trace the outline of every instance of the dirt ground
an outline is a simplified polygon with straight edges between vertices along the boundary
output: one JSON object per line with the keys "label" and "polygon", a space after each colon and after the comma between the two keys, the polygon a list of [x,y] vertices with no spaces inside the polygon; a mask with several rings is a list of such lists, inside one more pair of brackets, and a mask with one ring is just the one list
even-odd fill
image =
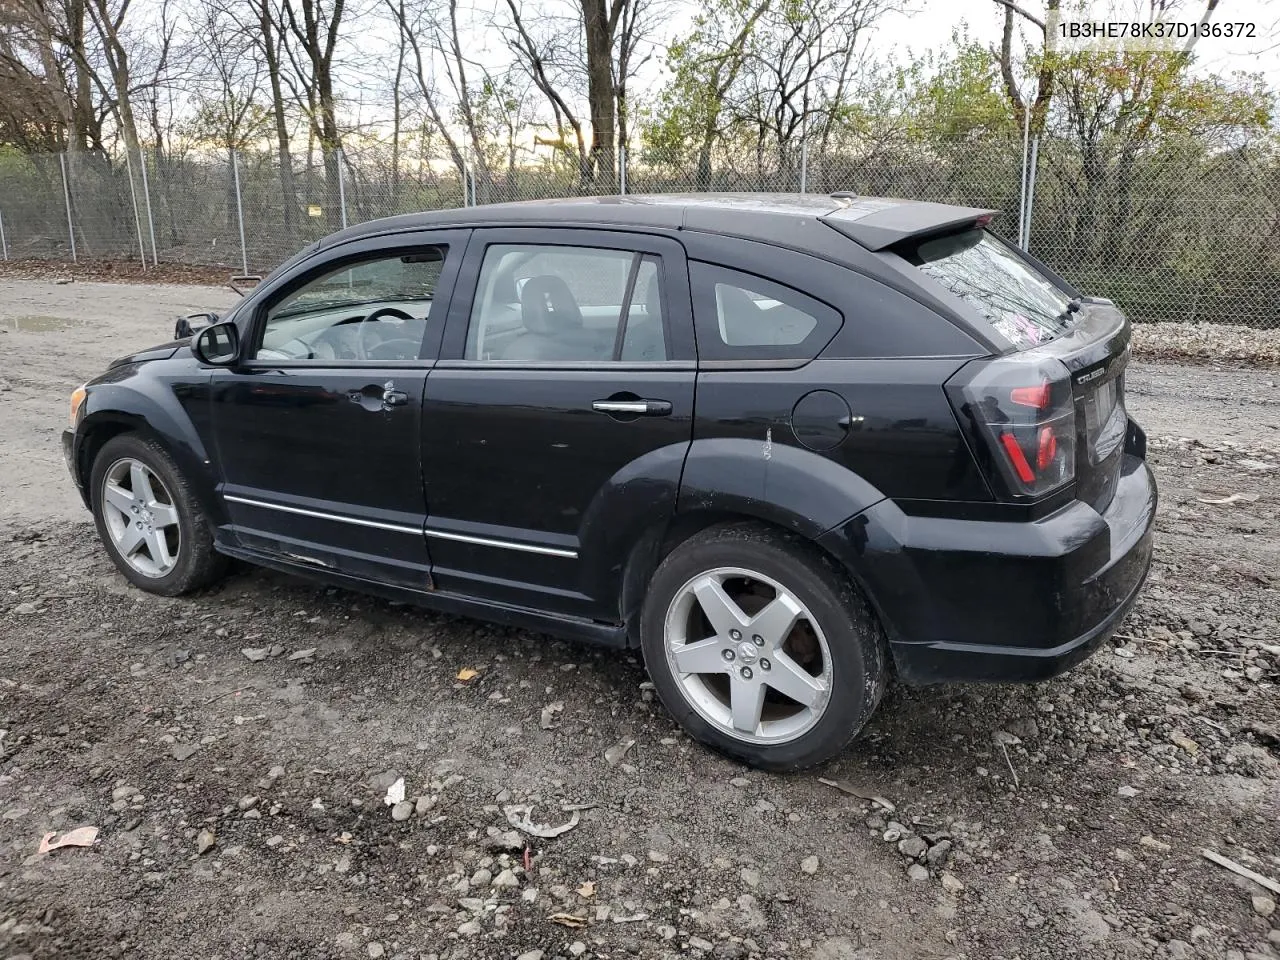
{"label": "dirt ground", "polygon": [[[745,770],[687,741],[654,700],[635,659],[387,603],[248,568],[196,599],[167,600],[138,593],[113,572],[65,475],[57,443],[69,391],[115,356],[167,338],[177,312],[226,307],[235,294],[214,288],[0,280],[0,864],[0,958],[356,958],[755,957],[851,960],[1106,957],[1280,958],[1278,898],[1201,856],[1205,847],[1272,878],[1280,878],[1280,400],[1276,371],[1136,363],[1129,374],[1129,408],[1147,428],[1163,500],[1150,586],[1111,646],[1065,677],[1037,686],[894,689],[863,736],[838,760],[811,774],[782,778]],[[532,804],[534,820],[577,825],[551,840],[511,832],[507,809]],[[101,831],[95,847],[36,852],[43,834],[90,824]],[[394,821],[383,796],[403,776],[412,814]],[[823,777],[885,799],[894,809],[823,784]]]}

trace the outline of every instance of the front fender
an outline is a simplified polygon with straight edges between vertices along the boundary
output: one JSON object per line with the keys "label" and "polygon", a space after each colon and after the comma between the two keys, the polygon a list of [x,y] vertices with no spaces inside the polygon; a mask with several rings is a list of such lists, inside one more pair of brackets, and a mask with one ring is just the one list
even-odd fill
{"label": "front fender", "polygon": [[194,422],[191,411],[204,418],[208,417],[209,375],[202,371],[193,375],[190,371],[169,375],[153,368],[151,364],[129,364],[114,368],[89,384],[81,419],[76,428],[73,453],[78,474],[87,491],[94,456],[106,439],[127,429],[148,434],[161,443],[176,463],[198,498],[205,513],[216,525],[225,522],[221,502],[215,493],[215,472],[198,424]]}

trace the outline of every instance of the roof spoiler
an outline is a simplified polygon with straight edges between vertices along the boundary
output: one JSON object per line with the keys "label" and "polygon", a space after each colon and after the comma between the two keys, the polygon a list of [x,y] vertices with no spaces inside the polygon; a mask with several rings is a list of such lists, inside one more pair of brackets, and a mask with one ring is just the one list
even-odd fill
{"label": "roof spoiler", "polygon": [[872,198],[857,198],[836,194],[834,198],[842,202],[840,208],[818,218],[827,224],[869,250],[879,251],[912,238],[945,232],[953,229],[985,225],[998,211],[990,209],[958,206],[940,203]]}

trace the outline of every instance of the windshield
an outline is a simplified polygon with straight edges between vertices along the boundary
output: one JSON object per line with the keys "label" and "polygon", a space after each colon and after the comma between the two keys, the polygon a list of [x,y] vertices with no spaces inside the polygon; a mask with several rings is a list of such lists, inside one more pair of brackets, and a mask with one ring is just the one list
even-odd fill
{"label": "windshield", "polygon": [[1019,348],[1026,348],[1055,338],[1068,330],[1071,314],[1071,297],[1049,278],[1019,256],[1017,252],[994,236],[979,228],[923,242],[905,253],[907,259],[978,311],[1004,336]]}

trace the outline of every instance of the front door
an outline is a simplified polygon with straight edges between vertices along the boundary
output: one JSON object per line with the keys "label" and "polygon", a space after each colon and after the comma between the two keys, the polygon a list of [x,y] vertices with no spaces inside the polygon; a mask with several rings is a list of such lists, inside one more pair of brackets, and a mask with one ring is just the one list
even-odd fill
{"label": "front door", "polygon": [[695,373],[687,268],[680,244],[669,238],[605,231],[511,229],[477,231],[470,242],[450,312],[440,361],[428,377],[423,412],[424,481],[429,505],[427,532],[438,588],[496,601],[607,621],[618,620],[618,591],[627,554],[646,530],[662,526],[674,511],[682,465],[691,439]]}
{"label": "front door", "polygon": [[333,255],[281,281],[256,310],[245,339],[245,358],[238,368],[214,372],[211,392],[215,443],[222,474],[221,490],[237,543],[244,547],[294,562],[365,578],[425,589],[430,585],[430,560],[423,532],[425,514],[420,457],[423,388],[439,334],[466,235],[464,231],[373,239],[337,249]]}

